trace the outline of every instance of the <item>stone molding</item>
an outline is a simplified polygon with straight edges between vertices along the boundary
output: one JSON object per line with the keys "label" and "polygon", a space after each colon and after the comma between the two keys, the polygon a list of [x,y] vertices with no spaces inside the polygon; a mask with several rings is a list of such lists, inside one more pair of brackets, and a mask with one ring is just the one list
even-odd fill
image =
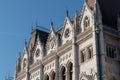
{"label": "stone molding", "polygon": [[23,70],[19,73],[17,75],[17,80],[19,80],[23,79],[26,75],[26,69]]}
{"label": "stone molding", "polygon": [[29,72],[31,73],[34,72],[40,68],[40,62],[38,61],[36,62],[31,65],[30,66]]}
{"label": "stone molding", "polygon": [[84,42],[89,39],[93,36],[92,32],[92,28],[90,26],[90,28],[80,34],[76,36],[76,44],[78,45]]}

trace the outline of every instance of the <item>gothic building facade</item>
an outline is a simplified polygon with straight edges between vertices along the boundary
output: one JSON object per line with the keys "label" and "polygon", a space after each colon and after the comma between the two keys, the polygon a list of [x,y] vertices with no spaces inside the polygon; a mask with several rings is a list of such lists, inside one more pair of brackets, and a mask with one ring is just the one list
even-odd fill
{"label": "gothic building facade", "polygon": [[15,67],[14,80],[120,80],[120,12],[120,7],[119,5],[120,1],[118,0],[115,1],[111,0],[85,0],[84,3],[83,8],[80,14],[76,11],[74,18],[72,20],[69,16],[68,11],[67,11],[65,20],[62,27],[58,30],[54,30],[52,21],[51,24],[51,28],[49,32],[47,32],[37,28],[33,29],[28,45],[25,42],[25,46],[22,57],[20,54],[19,56],[16,63]]}

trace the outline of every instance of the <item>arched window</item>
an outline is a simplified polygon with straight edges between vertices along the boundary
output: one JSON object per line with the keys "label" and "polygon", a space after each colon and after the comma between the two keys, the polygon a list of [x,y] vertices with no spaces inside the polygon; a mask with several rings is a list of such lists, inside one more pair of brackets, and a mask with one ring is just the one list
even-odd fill
{"label": "arched window", "polygon": [[65,71],[66,73],[65,67],[62,67],[61,74],[61,76],[62,80],[66,80],[66,75]]}
{"label": "arched window", "polygon": [[86,58],[86,53],[85,49],[81,51],[81,63],[84,62],[85,62]]}
{"label": "arched window", "polygon": [[26,57],[23,61],[23,70],[26,66]]}
{"label": "arched window", "polygon": [[88,48],[89,59],[93,57],[93,47],[91,46],[89,47]]}
{"label": "arched window", "polygon": [[37,49],[36,53],[36,57],[40,56],[40,49]]}
{"label": "arched window", "polygon": [[70,30],[67,28],[64,35],[66,39],[67,38],[70,36]]}
{"label": "arched window", "polygon": [[47,75],[46,74],[45,80],[49,80],[49,76]]}
{"label": "arched window", "polygon": [[51,77],[52,79],[50,80],[55,80],[55,72],[52,72],[52,76]]}
{"label": "arched window", "polygon": [[84,25],[85,31],[90,25],[90,21],[88,17],[86,16],[85,15],[84,21]]}
{"label": "arched window", "polygon": [[73,80],[73,64],[70,62],[68,66],[68,70],[69,80]]}
{"label": "arched window", "polygon": [[36,78],[36,80],[39,80],[39,78]]}

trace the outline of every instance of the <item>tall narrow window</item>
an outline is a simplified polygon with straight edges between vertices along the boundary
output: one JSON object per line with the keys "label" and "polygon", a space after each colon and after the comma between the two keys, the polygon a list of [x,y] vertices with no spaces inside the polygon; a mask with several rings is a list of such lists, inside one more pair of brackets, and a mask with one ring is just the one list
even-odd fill
{"label": "tall narrow window", "polygon": [[82,50],[81,53],[81,62],[84,62],[85,61],[85,57],[86,55],[85,50]]}
{"label": "tall narrow window", "polygon": [[66,72],[65,67],[62,67],[61,76],[62,76],[62,80],[66,80],[66,75],[65,70]]}
{"label": "tall narrow window", "polygon": [[94,47],[90,46],[89,45],[88,50],[89,59],[93,57],[93,48]]}
{"label": "tall narrow window", "polygon": [[112,45],[108,44],[106,44],[106,51],[107,57],[114,58],[116,58],[116,47]]}
{"label": "tall narrow window", "polygon": [[55,80],[55,72],[53,72],[52,75],[52,80]]}
{"label": "tall narrow window", "polygon": [[86,30],[90,25],[90,21],[88,17],[89,16],[85,16],[84,21],[84,29]]}
{"label": "tall narrow window", "polygon": [[36,53],[36,57],[39,57],[40,55],[40,49],[37,49]]}
{"label": "tall narrow window", "polygon": [[24,59],[23,62],[23,70],[26,66],[26,59]]}
{"label": "tall narrow window", "polygon": [[73,65],[74,64],[70,63],[68,68],[69,72],[68,71],[69,76],[69,80],[73,80]]}
{"label": "tall narrow window", "polygon": [[49,80],[49,76],[47,75],[45,79],[45,80]]}

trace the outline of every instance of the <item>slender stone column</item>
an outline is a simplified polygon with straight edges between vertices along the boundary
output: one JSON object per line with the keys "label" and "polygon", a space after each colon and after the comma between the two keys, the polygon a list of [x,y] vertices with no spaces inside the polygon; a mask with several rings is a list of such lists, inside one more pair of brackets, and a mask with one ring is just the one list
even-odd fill
{"label": "slender stone column", "polygon": [[100,52],[101,57],[100,61],[101,59],[101,74],[102,80],[105,80],[105,48],[107,48],[103,45],[105,45],[104,40],[103,29],[103,25],[100,24],[99,27],[100,25],[100,31],[101,29],[100,36],[100,48],[101,54]]}
{"label": "slender stone column", "polygon": [[68,74],[66,74],[67,78],[67,80],[70,80],[70,77],[68,69],[66,73]]}
{"label": "slender stone column", "polygon": [[59,80],[59,56],[56,55],[55,58],[55,80]]}
{"label": "slender stone column", "polygon": [[68,72],[67,68],[64,69],[66,69],[65,73],[66,77],[66,80],[68,80]]}
{"label": "slender stone column", "polygon": [[59,70],[59,80],[62,80],[61,75],[62,77],[61,73],[61,70]]}
{"label": "slender stone column", "polygon": [[52,76],[50,74],[49,76],[49,80],[52,80]]}
{"label": "slender stone column", "polygon": [[72,44],[72,48],[73,60],[73,80],[78,80],[79,78],[79,68],[78,57],[78,53],[76,47],[77,49],[77,45],[75,43],[75,30],[74,27],[72,32],[73,32]]}
{"label": "slender stone column", "polygon": [[40,80],[43,80],[43,75],[44,77],[43,73],[44,75],[43,68],[44,70],[42,62],[40,62]]}

